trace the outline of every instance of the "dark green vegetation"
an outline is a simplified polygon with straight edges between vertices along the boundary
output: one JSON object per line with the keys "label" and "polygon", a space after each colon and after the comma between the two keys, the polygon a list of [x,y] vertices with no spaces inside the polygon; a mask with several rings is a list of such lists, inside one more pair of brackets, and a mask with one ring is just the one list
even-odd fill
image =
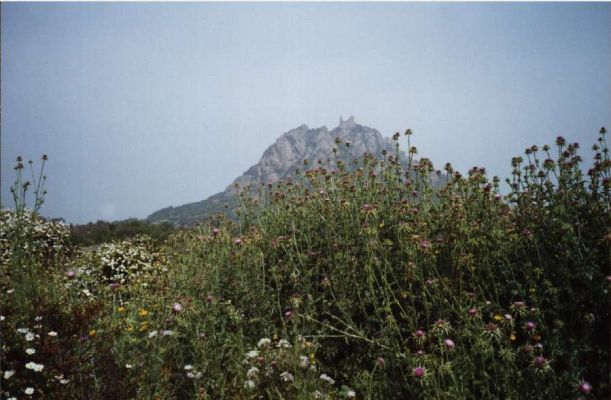
{"label": "dark green vegetation", "polygon": [[52,224],[47,227],[25,210],[3,214],[0,308],[4,347],[0,356],[3,371],[13,371],[1,389],[21,397],[29,387],[39,398],[235,399],[334,399],[348,397],[379,399],[568,399],[609,397],[609,325],[611,164],[602,129],[591,168],[584,175],[577,146],[558,137],[555,149],[530,147],[524,157],[513,158],[508,196],[499,195],[499,179],[488,180],[484,168],[472,168],[466,177],[446,166],[448,185],[436,190],[431,183],[432,164],[426,158],[402,168],[390,154],[383,161],[367,156],[350,166],[340,162],[333,168],[318,164],[302,171],[303,185],[288,180],[263,190],[253,199],[248,188],[241,198],[238,222],[222,221],[174,233],[160,246],[142,237],[84,252],[65,243],[67,232]]}
{"label": "dark green vegetation", "polygon": [[122,240],[134,237],[138,235],[146,235],[156,240],[161,241],[165,240],[175,229],[174,225],[168,222],[158,223],[151,223],[133,218],[120,221],[109,222],[100,220],[94,223],[91,222],[87,224],[70,226],[70,237],[73,244],[81,246],[89,246],[111,241]]}

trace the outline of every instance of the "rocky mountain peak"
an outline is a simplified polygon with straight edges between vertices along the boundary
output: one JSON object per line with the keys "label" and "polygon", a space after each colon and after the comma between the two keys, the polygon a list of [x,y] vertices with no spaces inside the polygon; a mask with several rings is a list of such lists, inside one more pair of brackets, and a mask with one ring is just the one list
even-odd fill
{"label": "rocky mountain peak", "polygon": [[[335,155],[332,150],[337,147],[336,138],[342,139],[341,148],[338,152],[342,159],[353,159],[362,157],[364,153],[368,153],[378,158],[382,158],[382,151],[388,151],[391,155],[396,151],[395,144],[390,138],[385,138],[376,130],[356,123],[355,118],[351,116],[345,120],[340,116],[339,126],[331,130],[324,126],[319,128],[310,128],[304,124],[283,134],[269,147],[265,150],[259,162],[251,167],[232,183],[223,191],[205,200],[176,207],[169,207],[158,211],[150,215],[147,220],[157,222],[169,220],[179,225],[191,223],[195,221],[204,219],[206,215],[223,210],[223,205],[234,202],[233,196],[236,184],[242,188],[249,186],[256,187],[261,184],[273,183],[293,175],[296,169],[304,169],[304,160],[309,160],[313,166],[319,160],[326,164],[335,162]],[[400,159],[405,160],[407,156],[402,152]],[[350,146],[345,146],[348,141]]]}

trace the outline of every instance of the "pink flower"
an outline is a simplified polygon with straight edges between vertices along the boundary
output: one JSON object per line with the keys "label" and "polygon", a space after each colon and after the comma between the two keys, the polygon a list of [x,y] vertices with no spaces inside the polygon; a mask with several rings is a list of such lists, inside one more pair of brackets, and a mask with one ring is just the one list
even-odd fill
{"label": "pink flower", "polygon": [[534,365],[539,368],[544,367],[547,361],[543,356],[536,356],[534,360]]}
{"label": "pink flower", "polygon": [[526,330],[531,331],[532,331],[536,328],[537,324],[531,321],[527,321],[525,325]]}
{"label": "pink flower", "polygon": [[385,366],[385,359],[381,357],[378,357],[376,361],[377,365],[381,368],[383,369]]}
{"label": "pink flower", "polygon": [[234,244],[239,245],[243,244],[242,243],[242,240],[239,238],[237,238],[233,240]]}
{"label": "pink flower", "polygon": [[221,231],[217,228],[213,228],[212,232],[214,236],[217,236],[220,232]]}
{"label": "pink flower", "polygon": [[448,338],[447,337],[444,341],[445,346],[449,349],[453,349],[455,347],[455,343],[452,339]]}
{"label": "pink flower", "polygon": [[469,310],[467,311],[470,316],[475,316],[477,313],[477,309],[475,308],[469,308],[471,309],[467,309]]}
{"label": "pink flower", "polygon": [[179,313],[183,311],[183,307],[181,303],[177,302],[175,302],[172,307],[172,311],[175,313]]}
{"label": "pink flower", "polygon": [[416,331],[415,334],[416,337],[423,337],[425,334],[425,332],[419,329],[419,330]]}
{"label": "pink flower", "polygon": [[76,273],[74,271],[70,270],[65,273],[65,276],[70,279],[74,279],[76,277]]}
{"label": "pink flower", "polygon": [[511,320],[514,318],[509,314],[504,314],[505,319],[507,320]]}
{"label": "pink flower", "polygon": [[592,387],[590,383],[584,380],[583,379],[580,383],[578,388],[581,393],[587,394],[591,392],[592,391]]}
{"label": "pink flower", "polygon": [[424,376],[426,372],[424,367],[421,367],[419,366],[413,369],[413,373],[414,377],[419,378],[425,377]]}

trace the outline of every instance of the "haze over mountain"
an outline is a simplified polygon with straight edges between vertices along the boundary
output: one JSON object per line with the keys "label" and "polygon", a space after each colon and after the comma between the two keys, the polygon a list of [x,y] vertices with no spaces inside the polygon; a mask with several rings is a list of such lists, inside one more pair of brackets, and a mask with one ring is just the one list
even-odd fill
{"label": "haze over mountain", "polygon": [[[178,225],[185,225],[200,221],[213,213],[229,209],[235,206],[234,194],[236,183],[242,188],[250,185],[255,187],[261,184],[274,183],[292,176],[296,169],[304,169],[304,160],[310,161],[311,165],[320,160],[324,163],[329,159],[334,159],[333,148],[337,147],[336,139],[341,138],[343,143],[349,142],[349,146],[343,146],[341,153],[343,159],[354,159],[362,157],[364,153],[368,153],[378,158],[382,158],[384,149],[392,155],[396,150],[395,143],[389,138],[385,138],[375,129],[358,124],[352,116],[346,120],[340,117],[339,126],[331,130],[324,126],[319,128],[310,129],[307,125],[302,125],[283,134],[277,139],[275,143],[265,150],[259,162],[251,167],[229,185],[224,191],[211,196],[204,200],[175,207],[168,207],[157,211],[148,216],[147,220],[151,222],[159,222],[168,221]],[[406,152],[400,151],[399,159],[403,162],[407,160]]]}

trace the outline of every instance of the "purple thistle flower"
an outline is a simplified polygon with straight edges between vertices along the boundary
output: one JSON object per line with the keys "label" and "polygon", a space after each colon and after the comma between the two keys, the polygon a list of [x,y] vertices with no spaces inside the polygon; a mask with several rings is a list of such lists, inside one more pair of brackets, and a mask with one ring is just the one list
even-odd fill
{"label": "purple thistle flower", "polygon": [[416,337],[422,337],[426,334],[425,333],[424,331],[419,329],[419,330],[416,331],[415,334]]}
{"label": "purple thistle flower", "polygon": [[580,392],[584,393],[585,394],[589,394],[592,390],[593,389],[591,384],[588,382],[584,380],[583,379],[580,383],[578,388]]}
{"label": "purple thistle flower", "polygon": [[536,328],[537,324],[531,321],[527,321],[525,325],[526,330],[531,331],[532,331]]}
{"label": "purple thistle flower", "polygon": [[414,377],[419,378],[425,377],[424,376],[426,372],[424,367],[421,367],[419,366],[413,369],[413,373]]}
{"label": "purple thistle flower", "polygon": [[477,313],[477,309],[475,308],[469,308],[471,309],[467,309],[469,310],[467,311],[470,316],[475,316]]}
{"label": "purple thistle flower", "polygon": [[213,228],[212,232],[214,236],[216,236],[220,233],[220,229],[216,228]]}
{"label": "purple thistle flower", "polygon": [[444,341],[444,345],[449,349],[453,349],[455,347],[455,343],[452,339],[448,338],[447,337]]}
{"label": "purple thistle flower", "polygon": [[69,279],[73,279],[77,276],[76,275],[75,271],[70,270],[65,273],[65,276]]}
{"label": "purple thistle flower", "polygon": [[545,366],[547,361],[543,356],[536,356],[534,360],[534,365],[539,368],[541,368]]}

